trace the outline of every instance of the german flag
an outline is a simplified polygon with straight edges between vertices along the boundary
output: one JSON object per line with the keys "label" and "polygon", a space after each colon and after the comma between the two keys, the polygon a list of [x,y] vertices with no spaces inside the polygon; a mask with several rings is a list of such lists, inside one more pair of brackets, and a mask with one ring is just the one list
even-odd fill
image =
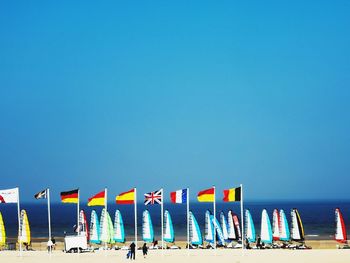
{"label": "german flag", "polygon": [[199,202],[214,202],[215,196],[215,188],[214,187],[201,191],[197,194],[197,198]]}
{"label": "german flag", "polygon": [[78,195],[79,189],[76,189],[74,190],[63,192],[60,193],[61,197],[61,201],[64,203],[78,203]]}
{"label": "german flag", "polygon": [[117,196],[116,197],[116,203],[119,204],[134,204],[135,200],[135,190],[134,188],[126,192],[121,193]]}
{"label": "german flag", "polygon": [[223,201],[226,202],[230,202],[241,201],[241,187],[237,187],[239,188],[234,188],[226,190],[223,191],[224,196]]}
{"label": "german flag", "polygon": [[105,190],[103,190],[92,197],[88,199],[88,206],[105,206]]}

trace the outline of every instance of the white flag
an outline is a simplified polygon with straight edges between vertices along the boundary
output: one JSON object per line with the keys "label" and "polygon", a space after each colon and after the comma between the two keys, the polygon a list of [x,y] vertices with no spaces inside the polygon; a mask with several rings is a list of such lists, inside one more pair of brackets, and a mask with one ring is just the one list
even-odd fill
{"label": "white flag", "polygon": [[18,201],[18,188],[14,188],[10,189],[0,190],[0,203],[17,203]]}

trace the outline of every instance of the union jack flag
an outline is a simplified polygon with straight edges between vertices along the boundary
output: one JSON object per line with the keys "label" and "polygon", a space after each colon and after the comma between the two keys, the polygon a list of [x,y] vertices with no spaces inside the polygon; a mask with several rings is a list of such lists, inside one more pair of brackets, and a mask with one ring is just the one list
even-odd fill
{"label": "union jack flag", "polygon": [[145,205],[152,204],[162,204],[163,193],[163,189],[161,189],[156,191],[144,194],[145,199],[144,202]]}

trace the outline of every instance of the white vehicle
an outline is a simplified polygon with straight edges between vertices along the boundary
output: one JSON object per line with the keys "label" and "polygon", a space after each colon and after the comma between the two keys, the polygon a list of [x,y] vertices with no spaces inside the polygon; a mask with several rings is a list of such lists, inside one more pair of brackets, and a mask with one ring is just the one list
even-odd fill
{"label": "white vehicle", "polygon": [[72,235],[70,236],[66,236],[64,239],[65,250],[64,251],[69,253],[74,252],[78,252],[78,250],[81,252],[88,249],[87,240],[85,235]]}

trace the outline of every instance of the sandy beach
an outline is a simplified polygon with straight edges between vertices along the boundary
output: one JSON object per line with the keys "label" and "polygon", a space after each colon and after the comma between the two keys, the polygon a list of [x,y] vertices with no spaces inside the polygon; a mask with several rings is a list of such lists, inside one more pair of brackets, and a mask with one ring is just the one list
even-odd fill
{"label": "sandy beach", "polygon": [[[350,262],[350,250],[334,250],[329,249],[321,250],[251,250],[243,252],[239,250],[194,250],[160,251],[150,251],[146,259],[143,258],[141,250],[137,252],[136,261],[149,262],[199,262],[203,263],[216,262],[229,262],[233,263],[246,262],[248,263],[253,262],[308,262],[343,263]],[[98,251],[93,253],[71,254],[66,254],[60,251],[55,251],[50,256],[47,252],[41,251],[26,251],[20,256],[18,251],[6,251],[0,252],[0,261],[8,263],[21,262],[32,263],[49,261],[53,263],[58,262],[63,262],[67,263],[72,262],[78,263],[83,262],[85,263],[102,261],[105,262],[126,262],[126,251]]]}

